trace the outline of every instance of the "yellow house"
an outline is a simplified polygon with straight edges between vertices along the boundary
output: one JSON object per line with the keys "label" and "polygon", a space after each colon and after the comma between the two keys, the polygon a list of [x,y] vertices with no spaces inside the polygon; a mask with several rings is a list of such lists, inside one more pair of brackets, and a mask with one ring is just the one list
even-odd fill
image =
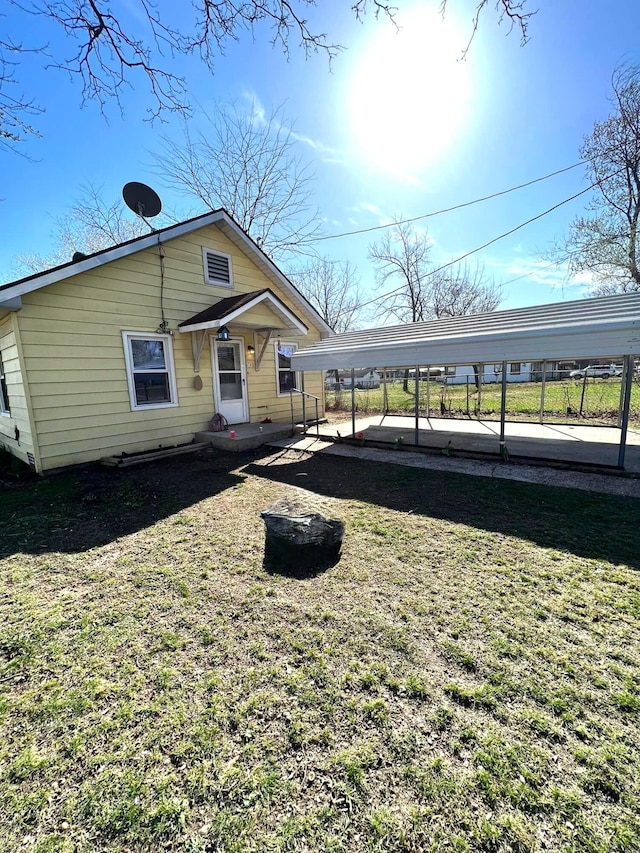
{"label": "yellow house", "polygon": [[[333,332],[304,297],[224,210],[218,210],[85,257],[77,254],[70,263],[0,286],[0,444],[40,473],[123,453],[133,453],[188,443],[207,427],[215,411],[225,415],[230,425],[265,421],[291,423],[291,402],[297,419],[302,414],[302,395],[289,391],[301,384],[301,377],[291,371],[291,353]],[[319,397],[324,412],[322,373],[304,373],[305,392]]]}

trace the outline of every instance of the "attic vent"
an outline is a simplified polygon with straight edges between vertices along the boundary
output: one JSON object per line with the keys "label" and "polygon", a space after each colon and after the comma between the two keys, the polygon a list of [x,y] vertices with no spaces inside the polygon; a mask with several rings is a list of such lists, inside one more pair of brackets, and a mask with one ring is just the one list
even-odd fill
{"label": "attic vent", "polygon": [[205,281],[210,284],[228,287],[232,287],[232,279],[231,256],[203,248],[204,274]]}

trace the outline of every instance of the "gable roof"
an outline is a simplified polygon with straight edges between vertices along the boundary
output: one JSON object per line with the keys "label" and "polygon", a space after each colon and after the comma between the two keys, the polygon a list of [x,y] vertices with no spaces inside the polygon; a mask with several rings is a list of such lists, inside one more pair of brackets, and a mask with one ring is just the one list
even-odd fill
{"label": "gable roof", "polygon": [[235,296],[226,297],[179,324],[180,332],[188,332],[220,327],[237,319],[258,305],[264,303],[283,321],[288,332],[289,328],[294,334],[308,334],[308,328],[269,288]]}
{"label": "gable roof", "polygon": [[274,284],[282,287],[311,313],[319,327],[328,335],[334,335],[333,330],[294,285],[224,209],[219,209],[124,242],[81,258],[0,286],[0,317],[3,309],[15,310],[19,307],[19,298],[23,295],[145,249],[165,243],[175,238],[211,225],[216,225],[226,237],[248,256]]}

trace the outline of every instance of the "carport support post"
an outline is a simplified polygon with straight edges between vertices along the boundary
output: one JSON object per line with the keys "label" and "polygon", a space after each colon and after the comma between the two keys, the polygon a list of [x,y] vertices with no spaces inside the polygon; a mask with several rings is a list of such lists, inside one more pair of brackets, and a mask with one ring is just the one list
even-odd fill
{"label": "carport support post", "polygon": [[503,459],[505,458],[505,451],[506,447],[505,442],[505,423],[506,401],[507,382],[506,367],[507,363],[503,360],[502,365],[502,376],[501,399],[500,424],[500,454]]}
{"label": "carport support post", "polygon": [[388,412],[388,403],[387,380],[387,370],[386,366],[383,370],[383,415],[386,415]]}
{"label": "carport support post", "polygon": [[621,423],[620,427],[621,431],[620,443],[618,457],[618,466],[624,469],[624,465],[626,446],[626,442],[630,405],[632,382],[632,373],[633,357],[626,354],[624,368],[624,393]]}
{"label": "carport support post", "polygon": [[417,447],[419,444],[419,393],[420,395],[419,386],[419,382],[420,378],[419,373],[419,365],[416,365],[415,372],[415,390],[414,394],[415,402],[415,436],[414,443]]}
{"label": "carport support post", "polygon": [[617,425],[620,429],[622,425],[622,414],[624,406],[624,402],[626,383],[626,373],[627,369],[632,369],[632,362],[628,366],[625,360],[623,367],[621,382],[620,395],[618,412]]}
{"label": "carport support post", "polygon": [[427,379],[426,402],[426,412],[427,420],[430,416],[430,389],[431,375],[430,371],[431,367],[429,364],[427,367]]}
{"label": "carport support post", "polygon": [[306,435],[307,429],[306,406],[306,400],[304,380],[304,371],[301,374],[301,382],[302,402],[303,433],[303,435]]}
{"label": "carport support post", "polygon": [[546,369],[547,363],[545,359],[542,364],[542,375],[541,394],[540,415],[539,420],[540,424],[543,424],[544,412],[545,400],[546,378]]}
{"label": "carport support post", "polygon": [[352,430],[352,437],[355,438],[355,370],[353,367],[351,370],[351,408]]}

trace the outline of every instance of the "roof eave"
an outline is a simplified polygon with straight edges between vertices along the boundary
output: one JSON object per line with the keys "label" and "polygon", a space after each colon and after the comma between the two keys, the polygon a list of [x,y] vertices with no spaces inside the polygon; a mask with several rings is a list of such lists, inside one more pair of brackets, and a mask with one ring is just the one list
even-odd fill
{"label": "roof eave", "polygon": [[336,334],[310,303],[224,209],[212,212],[119,245],[92,255],[82,260],[74,262],[19,280],[12,285],[4,286],[0,291],[4,301],[21,296],[49,285],[96,268],[105,264],[213,224],[217,225],[239,248],[252,257],[257,266],[262,269],[270,280],[281,286],[293,296],[295,300],[311,314],[315,323],[327,337]]}

